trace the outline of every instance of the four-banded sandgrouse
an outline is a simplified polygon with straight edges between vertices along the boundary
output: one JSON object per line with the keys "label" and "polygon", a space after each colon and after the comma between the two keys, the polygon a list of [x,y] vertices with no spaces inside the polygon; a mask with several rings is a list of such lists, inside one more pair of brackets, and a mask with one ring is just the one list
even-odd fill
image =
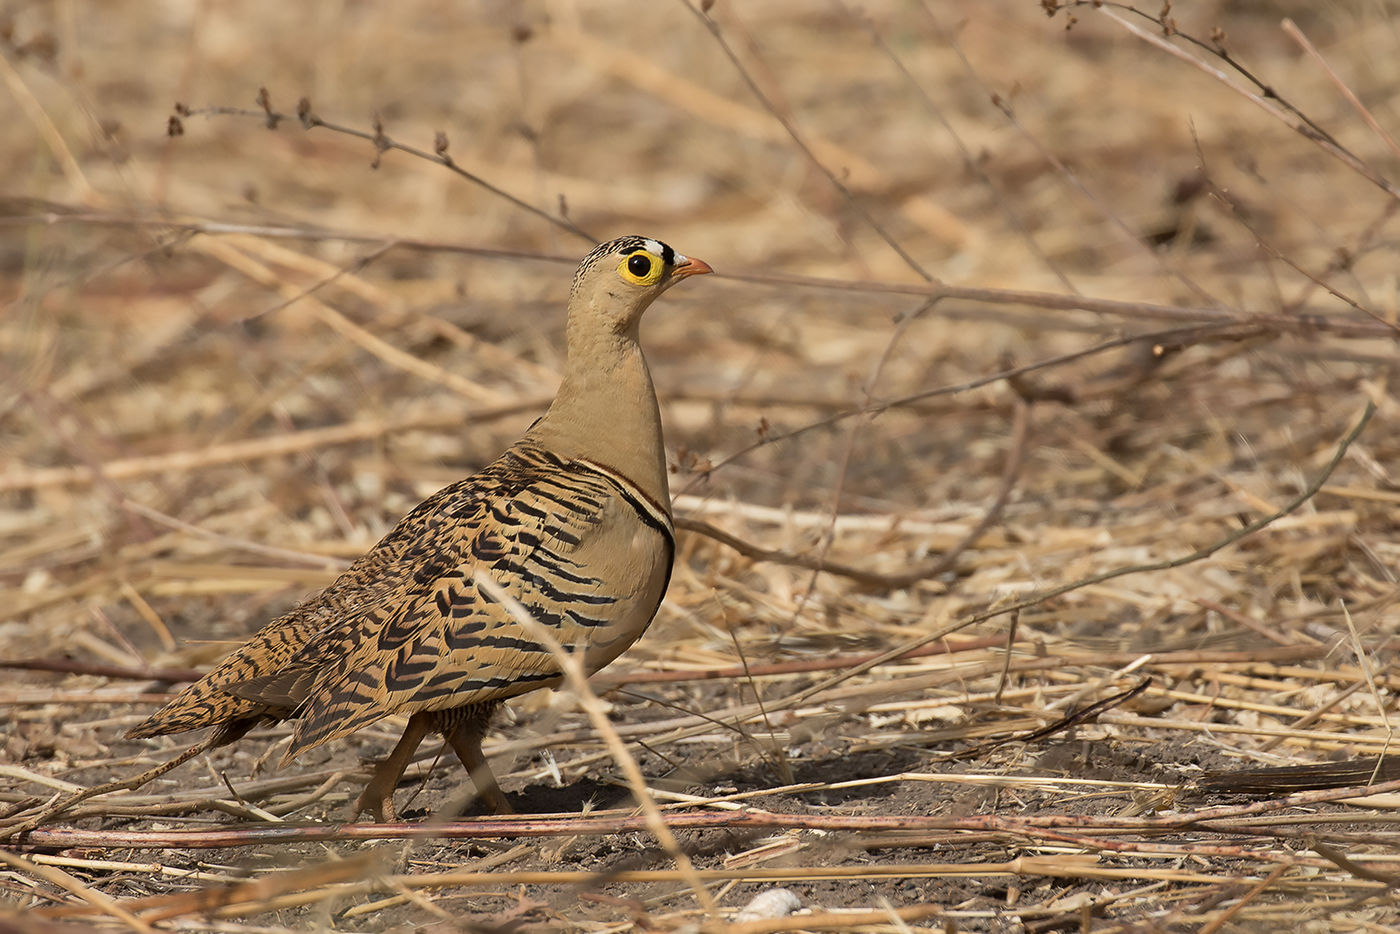
{"label": "four-banded sandgrouse", "polygon": [[559,393],[547,412],[493,464],[429,497],[325,590],[269,624],[210,672],[126,735],[137,738],[215,727],[214,745],[230,743],[261,722],[298,718],[287,759],[395,713],[411,717],[391,756],[378,765],[355,805],[382,820],[393,816],[393,791],[421,741],[429,731],[442,732],[469,772],[481,797],[499,811],[507,806],[481,751],[481,738],[493,711],[507,698],[560,683],[556,662],[515,617],[474,583],[477,572],[495,580],[571,651],[584,651],[588,670],[597,671],[630,646],[649,625],[667,588],[675,550],[658,403],[637,336],[641,315],[662,292],[684,278],[713,270],[653,239],[631,236],[601,244],[585,257],[572,282],[567,321],[568,358]]}

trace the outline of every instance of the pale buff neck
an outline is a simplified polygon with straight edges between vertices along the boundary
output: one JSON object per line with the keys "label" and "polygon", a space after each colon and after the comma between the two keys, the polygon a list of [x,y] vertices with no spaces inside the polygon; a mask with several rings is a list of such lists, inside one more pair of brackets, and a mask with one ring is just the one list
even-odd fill
{"label": "pale buff neck", "polygon": [[528,431],[526,438],[563,457],[587,459],[622,475],[669,513],[671,508],[659,410],[649,371],[638,341],[636,322],[625,334],[603,327],[588,313],[570,315],[568,326],[568,354],[562,383],[548,412]]}

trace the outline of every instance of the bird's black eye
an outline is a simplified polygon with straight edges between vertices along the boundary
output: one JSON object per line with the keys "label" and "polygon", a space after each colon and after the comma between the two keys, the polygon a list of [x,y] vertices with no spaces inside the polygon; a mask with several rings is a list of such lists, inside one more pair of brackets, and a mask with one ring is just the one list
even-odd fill
{"label": "bird's black eye", "polygon": [[628,259],[627,268],[630,273],[638,278],[646,278],[651,270],[651,259],[645,254],[639,253],[633,255]]}

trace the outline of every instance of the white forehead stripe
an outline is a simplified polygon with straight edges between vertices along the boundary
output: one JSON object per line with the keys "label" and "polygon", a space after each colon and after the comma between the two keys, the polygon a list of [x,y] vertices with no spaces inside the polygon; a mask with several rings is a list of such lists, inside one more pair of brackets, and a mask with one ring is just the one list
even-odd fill
{"label": "white forehead stripe", "polygon": [[645,248],[654,255],[661,256],[666,248],[660,242],[649,238],[643,240]]}

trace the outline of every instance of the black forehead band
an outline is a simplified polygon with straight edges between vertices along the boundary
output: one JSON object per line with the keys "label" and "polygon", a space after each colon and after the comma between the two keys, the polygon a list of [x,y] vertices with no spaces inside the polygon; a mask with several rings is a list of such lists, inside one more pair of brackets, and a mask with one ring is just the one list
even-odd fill
{"label": "black forehead band", "polygon": [[626,236],[598,245],[585,259],[585,265],[589,264],[606,255],[629,254],[638,250],[647,250],[649,242],[655,244],[660,247],[660,255],[666,266],[673,266],[677,255],[674,249],[667,244],[639,236]]}

